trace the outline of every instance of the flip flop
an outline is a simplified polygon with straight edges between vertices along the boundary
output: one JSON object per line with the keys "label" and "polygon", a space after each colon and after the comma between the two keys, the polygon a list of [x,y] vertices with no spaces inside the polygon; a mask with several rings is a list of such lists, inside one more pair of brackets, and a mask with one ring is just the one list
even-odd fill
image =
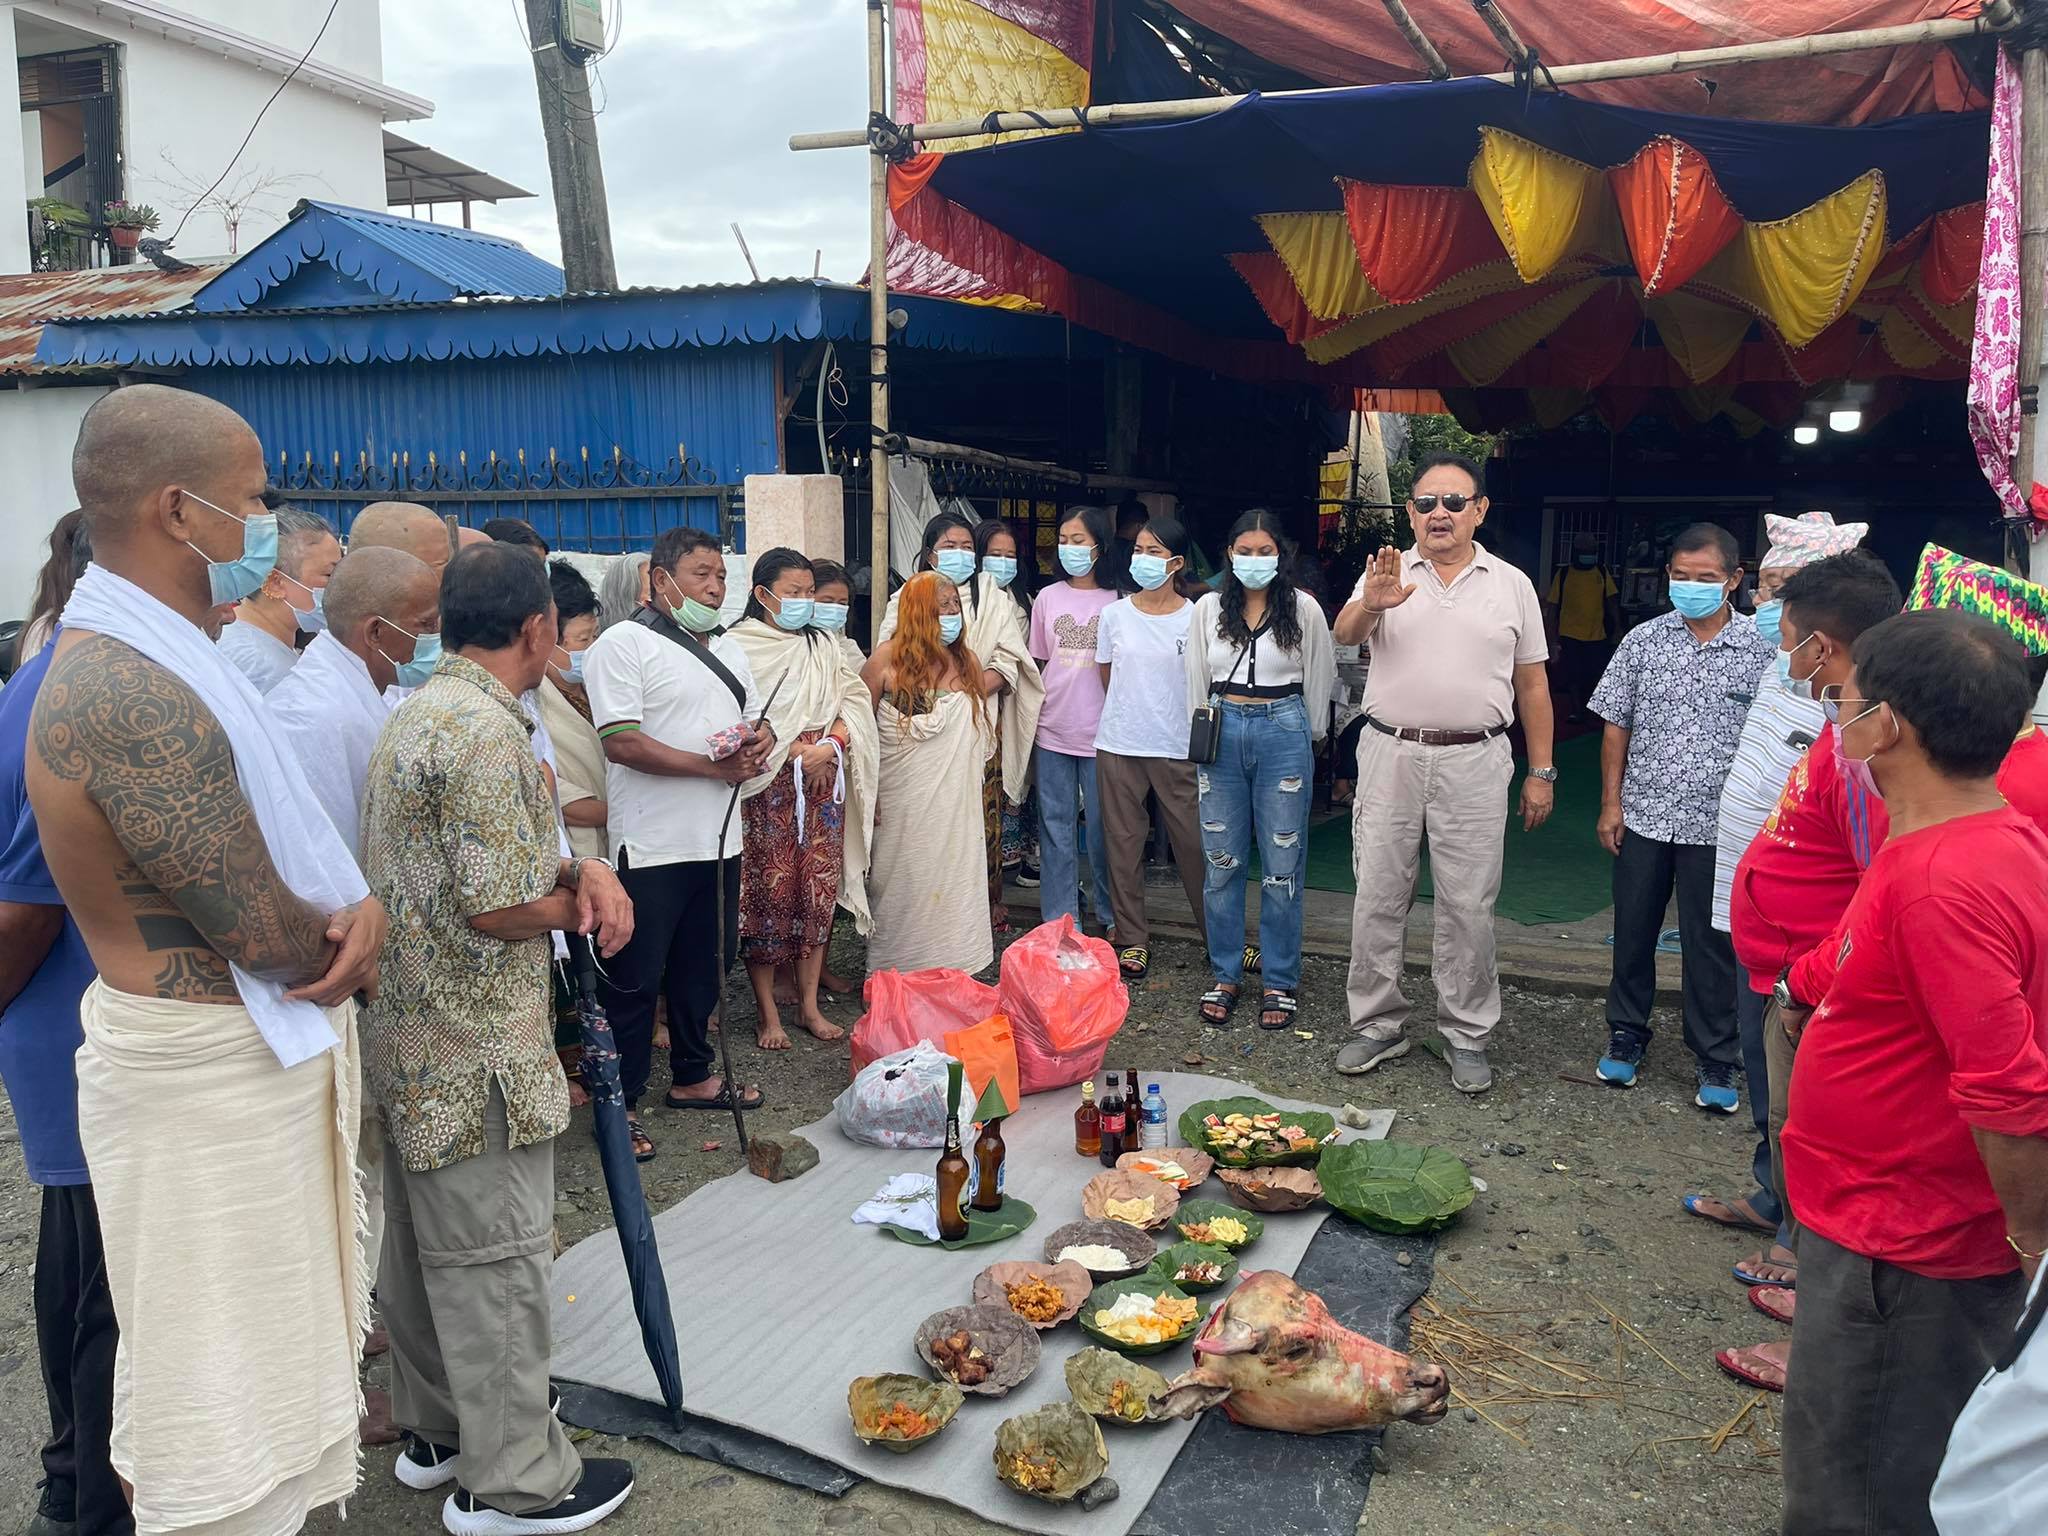
{"label": "flip flop", "polygon": [[1780,1285],[1764,1285],[1755,1287],[1748,1292],[1749,1301],[1759,1311],[1776,1321],[1790,1326],[1794,1319],[1796,1293],[1794,1289]]}
{"label": "flip flop", "polygon": [[1766,1223],[1759,1218],[1745,1221],[1739,1215],[1733,1219],[1716,1216],[1701,1208],[1701,1202],[1713,1200],[1733,1211],[1740,1205],[1747,1205],[1747,1200],[1733,1202],[1714,1196],[1696,1193],[1682,1196],[1681,1204],[1688,1213],[1717,1225],[1740,1230],[1752,1231],[1775,1236],[1778,1230],[1776,1224]]}
{"label": "flip flop", "polygon": [[1784,1389],[1783,1372],[1758,1353],[1763,1346],[1748,1346],[1736,1349],[1717,1351],[1714,1362],[1726,1373],[1750,1386],[1764,1390],[1782,1393]]}
{"label": "flip flop", "polygon": [[[669,1094],[664,1096],[665,1107],[674,1110],[701,1110],[730,1112],[733,1106],[729,1084],[723,1086],[718,1094],[708,1099],[678,1099]],[[765,1105],[765,1093],[755,1088],[753,1100],[742,1099],[739,1106],[742,1112],[754,1112]]]}
{"label": "flip flop", "polygon": [[[1732,1266],[1731,1273],[1742,1284],[1752,1287],[1781,1287],[1787,1290],[1796,1289],[1796,1274],[1793,1280],[1784,1280],[1750,1271],[1744,1261]],[[1774,1268],[1796,1268],[1796,1266],[1770,1265]]]}

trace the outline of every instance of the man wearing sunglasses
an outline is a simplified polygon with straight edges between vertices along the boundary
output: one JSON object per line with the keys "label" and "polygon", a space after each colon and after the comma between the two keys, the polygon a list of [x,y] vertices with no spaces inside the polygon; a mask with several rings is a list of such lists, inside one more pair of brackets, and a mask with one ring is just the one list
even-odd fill
{"label": "man wearing sunglasses", "polygon": [[1528,576],[1475,541],[1489,509],[1479,465],[1458,455],[1436,454],[1424,460],[1408,504],[1414,547],[1379,551],[1332,628],[1335,643],[1370,645],[1353,814],[1353,859],[1357,883],[1347,1001],[1357,1039],[1338,1050],[1336,1070],[1355,1075],[1406,1053],[1408,1005],[1400,987],[1406,927],[1426,832],[1434,885],[1434,977],[1454,1089],[1475,1094],[1492,1086],[1485,1046],[1502,1013],[1492,913],[1501,878],[1508,791],[1515,767],[1506,734],[1520,711],[1531,765],[1520,796],[1523,826],[1532,831],[1549,817],[1554,803],[1553,718],[1546,671],[1547,647],[1540,606]]}
{"label": "man wearing sunglasses", "polygon": [[1962,612],[1934,611],[1896,615],[1857,640],[1849,683],[1831,695],[1844,772],[1883,800],[1890,825],[1834,937],[1792,969],[1777,997],[1786,1030],[1800,1037],[1782,1156],[1801,1227],[1794,1345],[1800,1368],[1787,1380],[1783,1438],[1784,1530],[1797,1533],[1873,1528],[1850,1512],[1889,1512],[1885,1529],[1929,1530],[1928,1497],[1953,1425],[1970,1391],[2010,1336],[2025,1286],[2048,1249],[2048,905],[2048,836],[2001,792],[2001,772],[2036,696],[2023,649],[1990,622]]}

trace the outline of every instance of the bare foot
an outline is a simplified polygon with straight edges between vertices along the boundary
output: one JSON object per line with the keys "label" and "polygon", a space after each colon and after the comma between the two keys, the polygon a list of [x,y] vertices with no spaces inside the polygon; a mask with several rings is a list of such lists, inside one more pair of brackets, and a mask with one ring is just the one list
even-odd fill
{"label": "bare foot", "polygon": [[786,1051],[791,1049],[791,1043],[779,1019],[764,1022],[757,1022],[757,1045],[760,1049],[768,1051]]}
{"label": "bare foot", "polygon": [[834,972],[828,968],[821,971],[820,984],[825,991],[842,996],[851,994],[858,989],[855,982]]}
{"label": "bare foot", "polygon": [[1689,1213],[1718,1225],[1772,1234],[1776,1234],[1777,1224],[1763,1219],[1747,1198],[1731,1201],[1707,1194],[1692,1194],[1683,1198],[1682,1204]]}
{"label": "bare foot", "polygon": [[804,1028],[815,1038],[821,1041],[834,1041],[845,1037],[845,1030],[827,1019],[820,1013],[814,1010],[804,1012],[801,1021]]}
{"label": "bare foot", "polygon": [[366,1446],[381,1446],[395,1443],[402,1437],[402,1433],[392,1420],[392,1406],[389,1394],[378,1388],[365,1386],[364,1390],[365,1412],[359,1419],[359,1443]]}
{"label": "bare foot", "polygon": [[[660,1051],[667,1051],[670,1047],[669,1033],[666,1024],[658,1024],[654,1030],[652,1038],[652,1049]],[[715,1027],[715,1017],[713,1021]]]}
{"label": "bare foot", "polygon": [[997,932],[1003,932],[1008,930],[1010,923],[1010,916],[1006,905],[999,902],[991,905],[990,910],[990,919],[992,928]]}

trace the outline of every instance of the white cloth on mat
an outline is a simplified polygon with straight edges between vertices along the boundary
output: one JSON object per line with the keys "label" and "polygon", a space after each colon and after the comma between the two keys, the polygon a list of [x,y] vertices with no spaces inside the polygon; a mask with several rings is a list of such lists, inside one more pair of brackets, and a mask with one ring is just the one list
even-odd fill
{"label": "white cloth on mat", "polygon": [[357,1481],[358,1358],[369,1320],[369,1276],[361,1249],[364,1214],[354,1176],[361,1089],[353,1003],[322,1015],[339,1044],[324,1056],[281,1071],[247,1009],[134,996],[95,981],[80,1004],[84,1041],[78,1053],[79,1107],[119,1328],[111,1457],[132,1486],[138,1532],[205,1531],[211,1536],[280,1536],[299,1529],[309,1509],[347,1497]]}
{"label": "white cloth on mat", "polygon": [[937,1183],[935,1175],[910,1173],[895,1175],[872,1197],[853,1212],[851,1220],[858,1225],[893,1225],[921,1234],[933,1242],[940,1239],[937,1216]]}
{"label": "white cloth on mat", "polygon": [[[202,630],[140,588],[94,563],[78,581],[62,617],[65,628],[97,633],[122,643],[171,672],[193,691],[221,725],[231,745],[239,783],[250,804],[274,865],[295,894],[325,914],[362,901],[369,893],[354,854],[329,819],[294,755],[280,744],[275,721],[254,686],[206,638]],[[310,1002],[286,1000],[284,986],[234,967],[232,973],[239,995],[279,1063],[289,1068],[335,1047],[339,1043],[324,1011]]]}
{"label": "white cloth on mat", "polygon": [[994,957],[988,906],[985,831],[982,806],[983,768],[994,746],[990,731],[975,716],[965,693],[940,693],[929,712],[905,717],[886,696],[878,709],[879,784],[868,886],[873,922],[868,951],[869,972],[950,967],[973,973],[988,967]]}

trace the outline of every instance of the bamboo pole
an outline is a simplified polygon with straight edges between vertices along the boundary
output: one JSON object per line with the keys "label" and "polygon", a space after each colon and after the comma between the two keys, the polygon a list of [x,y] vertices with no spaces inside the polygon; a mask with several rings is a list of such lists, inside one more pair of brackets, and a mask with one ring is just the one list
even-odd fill
{"label": "bamboo pole", "polygon": [[[1748,63],[1794,60],[1897,47],[1948,43],[2004,31],[2018,18],[2010,4],[1994,0],[1978,18],[1936,20],[1590,63],[1549,66],[1546,78],[1558,86],[1661,76]],[[915,142],[923,143],[1009,132],[1159,123],[1197,119],[1226,111],[1250,99],[1244,94],[1181,100],[992,112],[980,118],[910,125],[906,134]],[[796,134],[788,142],[793,151],[859,147],[869,142],[865,129]],[[1261,99],[1276,100],[1326,96],[1352,87],[1323,88],[1265,93]],[[1512,71],[1456,78],[1515,83]]]}
{"label": "bamboo pole", "polygon": [[1442,80],[1449,78],[1452,72],[1445,60],[1412,18],[1403,0],[1383,0],[1383,4],[1394,24],[1423,64],[1431,79]]}
{"label": "bamboo pole", "polygon": [[[890,421],[887,257],[888,235],[888,161],[880,146],[872,147],[870,163],[870,438],[867,455],[871,496],[871,540],[869,590],[872,646],[879,646],[889,592],[891,491],[887,456],[880,447]],[[867,34],[870,112],[885,118],[890,110],[883,6],[886,0],[868,0]]]}
{"label": "bamboo pole", "polygon": [[973,447],[891,432],[882,443],[888,453],[947,459],[1052,482],[1091,489],[1169,492],[1175,487],[1169,482],[1120,475],[1083,473],[1049,462],[1015,457]]}
{"label": "bamboo pole", "polygon": [[2048,50],[2031,48],[2020,54],[2020,149],[2021,203],[2019,257],[2021,326],[2017,367],[2021,409],[2014,475],[2022,499],[2029,496],[2040,471],[2037,465],[2037,442],[2040,426],[2038,392],[2043,362],[2045,308],[2048,308]]}
{"label": "bamboo pole", "polygon": [[1494,0],[1475,0],[1475,9],[1503,49],[1511,65],[1525,67],[1531,51],[1518,35],[1513,26]]}

